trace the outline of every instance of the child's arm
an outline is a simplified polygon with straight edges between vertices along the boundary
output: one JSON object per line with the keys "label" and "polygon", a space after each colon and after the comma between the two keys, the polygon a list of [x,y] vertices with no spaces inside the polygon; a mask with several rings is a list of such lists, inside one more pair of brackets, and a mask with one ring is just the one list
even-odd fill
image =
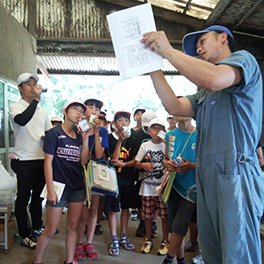
{"label": "child's arm", "polygon": [[172,171],[176,170],[176,168],[173,160],[170,159],[167,154],[167,143],[165,140],[165,157],[163,162],[163,166],[169,171],[171,172]]}
{"label": "child's arm", "polygon": [[58,201],[58,197],[54,189],[53,182],[53,169],[52,167],[53,155],[45,153],[44,165],[45,181],[46,179],[47,189],[47,200],[51,202],[51,203],[55,205]]}
{"label": "child's arm", "polygon": [[124,131],[123,129],[120,133],[119,137],[117,141],[115,149],[112,155],[111,156],[112,160],[119,160],[120,154],[121,149],[123,141],[124,141],[127,136],[125,132]]}
{"label": "child's arm", "polygon": [[119,167],[134,167],[135,161],[135,157],[130,161],[126,162],[122,162],[118,160],[113,160],[112,158],[112,162],[114,166]]}
{"label": "child's arm", "polygon": [[191,170],[195,170],[196,168],[196,167],[195,163],[191,163],[191,162],[183,158],[181,159],[185,162],[184,163],[179,165],[175,165],[175,168],[176,166],[177,170],[179,173],[183,173],[187,172]]}
{"label": "child's arm", "polygon": [[81,163],[85,165],[86,164],[87,164],[90,158],[89,147],[89,136],[91,131],[90,130],[92,129],[87,130],[89,131],[83,132],[81,130],[82,142],[82,148],[80,156]]}
{"label": "child's arm", "polygon": [[100,139],[99,130],[99,122],[98,124],[99,119],[97,118],[95,118],[95,125],[94,129],[95,141],[95,153],[96,159],[98,159],[102,158],[105,148],[102,147]]}
{"label": "child's arm", "polygon": [[143,169],[147,172],[149,172],[147,173],[153,172],[153,166],[151,162],[142,162],[142,163],[138,161],[135,161],[135,167],[138,169]]}

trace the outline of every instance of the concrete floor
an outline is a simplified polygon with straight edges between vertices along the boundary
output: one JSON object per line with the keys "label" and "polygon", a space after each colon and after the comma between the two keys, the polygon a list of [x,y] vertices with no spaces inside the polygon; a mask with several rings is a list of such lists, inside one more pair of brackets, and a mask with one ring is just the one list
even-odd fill
{"label": "concrete floor", "polygon": [[[100,258],[93,263],[100,264],[117,264],[121,263],[132,264],[138,263],[147,264],[161,264],[164,258],[163,256],[157,256],[156,252],[162,240],[161,231],[161,222],[159,218],[158,223],[158,237],[152,240],[154,245],[150,254],[144,255],[139,252],[143,242],[143,238],[136,237],[134,234],[139,222],[137,221],[130,221],[127,234],[130,240],[136,247],[135,251],[131,252],[127,251],[121,247],[119,256],[115,257],[110,257],[108,254],[108,248],[110,241],[110,237],[108,229],[108,224],[106,220],[101,222],[104,231],[102,235],[94,235],[94,246]],[[44,264],[62,264],[65,259],[65,224],[66,214],[63,214],[61,224],[60,222],[59,229],[60,233],[54,236],[50,243],[48,248],[44,257]],[[5,254],[4,250],[0,250],[0,264],[31,264],[34,258],[35,251],[20,246],[20,240],[16,236],[14,244],[10,249],[8,254]],[[186,263],[190,263],[195,254],[196,253],[188,252],[185,255],[185,259]],[[91,262],[86,259],[80,263],[86,264]],[[264,250],[264,239],[262,239],[262,253]],[[262,255],[262,262],[263,260],[263,253]],[[176,263],[175,259],[173,263]]]}

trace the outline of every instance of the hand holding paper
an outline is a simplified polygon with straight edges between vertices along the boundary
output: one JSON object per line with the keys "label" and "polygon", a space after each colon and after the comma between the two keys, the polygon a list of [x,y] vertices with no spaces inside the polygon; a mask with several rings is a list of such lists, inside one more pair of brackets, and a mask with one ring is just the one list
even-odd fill
{"label": "hand holding paper", "polygon": [[120,74],[122,79],[155,71],[163,68],[163,61],[162,57],[148,49],[145,48],[143,43],[140,42],[144,33],[154,31],[156,31],[156,28],[151,5],[147,3],[113,13],[107,16],[107,19],[114,48]]}
{"label": "hand holding paper", "polygon": [[150,51],[154,51],[163,57],[164,57],[167,52],[171,50],[173,50],[173,48],[170,44],[167,38],[167,37],[163,31],[157,31],[155,32],[150,32],[143,34],[143,38],[140,40],[143,44],[144,43],[145,48],[149,48],[148,47],[152,50]]}
{"label": "hand holding paper", "polygon": [[61,201],[60,200],[65,187],[65,184],[63,183],[58,182],[54,181],[53,180],[54,189],[55,193],[49,195],[52,195],[49,197],[47,197],[48,193],[47,189],[47,185],[45,183],[45,185],[42,192],[40,196],[43,198],[47,199],[52,202],[56,200],[55,199],[54,195],[58,196],[56,198],[57,202]]}

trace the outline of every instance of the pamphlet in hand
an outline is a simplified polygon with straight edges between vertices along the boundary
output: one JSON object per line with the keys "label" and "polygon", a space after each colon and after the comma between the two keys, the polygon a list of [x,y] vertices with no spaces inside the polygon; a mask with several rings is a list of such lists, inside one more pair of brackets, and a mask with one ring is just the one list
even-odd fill
{"label": "pamphlet in hand", "polygon": [[155,22],[150,2],[133,7],[118,11],[107,16],[107,19],[114,48],[120,74],[122,79],[155,71],[163,68],[163,58],[155,52],[151,52],[150,48],[145,49],[144,44],[140,42],[145,32],[156,31]]}
{"label": "pamphlet in hand", "polygon": [[[58,197],[59,202],[61,198],[61,197],[65,187],[65,184],[64,183],[56,182],[58,181],[53,181],[54,188]],[[46,183],[40,196],[41,197],[47,199],[47,186]]]}

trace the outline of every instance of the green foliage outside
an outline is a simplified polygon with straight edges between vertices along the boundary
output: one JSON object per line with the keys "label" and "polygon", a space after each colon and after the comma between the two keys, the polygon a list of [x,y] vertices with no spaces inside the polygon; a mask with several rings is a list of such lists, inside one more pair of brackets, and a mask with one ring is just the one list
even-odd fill
{"label": "green foliage outside", "polygon": [[[160,100],[156,93],[151,80],[150,76],[139,76],[124,80],[121,80],[119,76],[92,76],[70,75],[51,75],[51,79],[46,79],[41,74],[39,83],[48,88],[48,92],[42,94],[41,104],[48,112],[50,116],[58,115],[62,117],[62,110],[64,102],[69,98],[78,99],[83,102],[88,98],[95,98],[101,100],[104,104],[103,109],[107,109],[107,116],[108,120],[112,120],[114,113],[119,110],[125,110],[132,113],[137,106],[142,106],[155,112],[160,119],[166,120],[167,113],[162,105]],[[197,87],[182,76],[166,76],[167,80],[173,89],[176,95],[184,96],[188,94],[192,94],[197,91]]]}

